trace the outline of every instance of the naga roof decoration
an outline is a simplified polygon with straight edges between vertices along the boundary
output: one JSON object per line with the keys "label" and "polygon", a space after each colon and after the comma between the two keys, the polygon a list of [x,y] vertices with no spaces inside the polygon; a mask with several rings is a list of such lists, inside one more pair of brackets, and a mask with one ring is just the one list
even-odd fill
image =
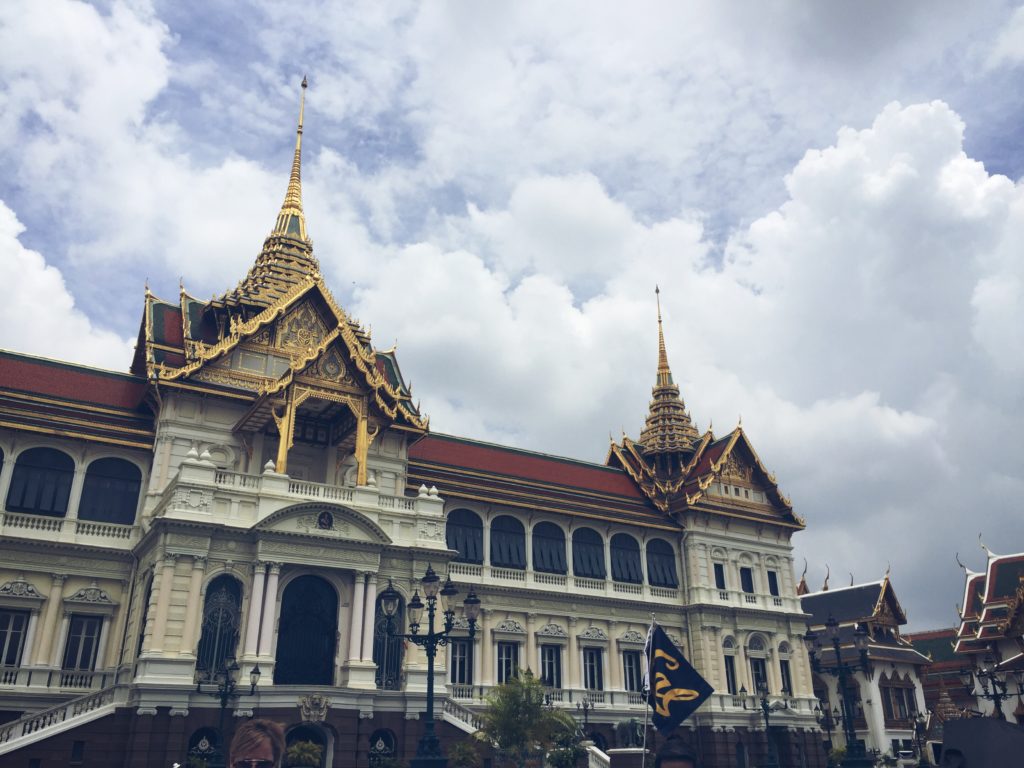
{"label": "naga roof decoration", "polygon": [[674,383],[667,358],[660,307],[660,290],[656,288],[658,307],[658,361],[656,383],[652,391],[653,397],[645,425],[637,442],[644,455],[668,452],[681,452],[690,450],[700,437],[699,432],[694,426],[683,402],[678,385]]}
{"label": "naga roof decoration", "polygon": [[[700,505],[700,510],[740,516],[795,528],[804,528],[804,521],[793,512],[791,502],[779,492],[775,478],[762,463],[741,426],[721,438],[716,438],[710,429],[702,435],[695,428],[679,394],[679,387],[673,382],[665,346],[659,296],[658,317],[658,368],[653,400],[640,439],[635,441],[624,435],[620,444],[611,442],[606,465],[623,469],[646,497],[663,513],[679,513]],[[766,503],[751,503],[749,494],[741,498],[721,495],[717,497],[711,492],[713,483],[726,483],[744,486],[748,491],[763,492]]]}
{"label": "naga roof decoration", "polygon": [[[306,82],[304,78],[294,157],[286,195],[274,226],[247,277],[231,292],[206,302],[195,299],[181,286],[177,303],[162,301],[146,289],[144,314],[132,371],[155,383],[214,391],[226,396],[254,400],[253,410],[260,410],[303,374],[307,383],[321,375],[321,358],[330,357],[330,369],[323,378],[339,381],[344,370],[347,386],[365,388],[370,402],[389,419],[418,431],[428,429],[428,420],[421,416],[401,375],[393,351],[376,352],[367,331],[338,305],[322,277],[307,234],[301,194],[301,148]],[[255,361],[262,354],[266,367],[239,367],[238,359],[244,355]]]}

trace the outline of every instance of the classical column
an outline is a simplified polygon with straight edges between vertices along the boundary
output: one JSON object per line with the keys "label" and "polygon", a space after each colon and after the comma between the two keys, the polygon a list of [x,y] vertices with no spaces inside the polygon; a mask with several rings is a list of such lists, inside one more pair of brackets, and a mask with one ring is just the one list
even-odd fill
{"label": "classical column", "polygon": [[365,620],[365,588],[366,574],[358,571],[354,576],[354,588],[351,600],[351,612],[349,632],[349,645],[348,658],[350,662],[362,660],[361,645],[362,632]]}
{"label": "classical column", "polygon": [[30,613],[28,624],[26,630],[23,646],[24,650],[21,662],[23,666],[30,666],[33,660],[27,657],[34,647],[34,641],[40,614],[39,608],[33,608]]}
{"label": "classical column", "polygon": [[58,612],[62,602],[62,589],[67,576],[59,574],[52,574],[51,588],[47,599],[42,628],[41,641],[36,653],[35,664],[45,667],[49,662],[53,639],[57,633]]}
{"label": "classical column", "polygon": [[193,656],[199,639],[197,635],[197,627],[202,625],[200,619],[203,612],[202,580],[205,573],[206,559],[198,556],[194,556],[190,576],[189,593],[179,654]]}
{"label": "classical column", "polygon": [[528,613],[526,617],[526,629],[527,633],[526,644],[526,663],[524,666],[532,671],[535,677],[540,677],[540,665],[537,656],[537,648],[535,630],[535,622],[536,614],[532,613]]}
{"label": "classical column", "polygon": [[97,648],[94,666],[94,670],[103,670],[105,666],[107,645],[110,626],[113,617],[102,617],[100,633],[97,644]]}
{"label": "classical column", "polygon": [[528,522],[525,528],[525,560],[527,573],[530,573],[533,569],[532,535],[532,524]]}
{"label": "classical column", "polygon": [[580,655],[576,629],[577,617],[569,617],[568,622],[568,632],[569,638],[568,643],[568,685],[563,686],[567,688],[582,688],[582,683],[580,672]]}
{"label": "classical column", "polygon": [[281,567],[280,563],[270,562],[269,567],[269,573],[266,583],[266,588],[258,650],[258,655],[271,655],[273,635],[276,623],[276,611],[279,576]]}
{"label": "classical column", "polygon": [[493,658],[493,644],[492,639],[489,635],[491,621],[490,620],[490,615],[493,611],[486,609],[481,609],[479,620],[479,632],[481,640],[481,672],[480,683],[483,685],[494,685],[495,672]]}
{"label": "classical column", "polygon": [[173,587],[173,580],[178,554],[165,553],[161,562],[160,575],[152,639],[152,652],[158,652],[163,650],[166,639],[166,633],[171,594]]}
{"label": "classical column", "polygon": [[246,621],[246,631],[243,656],[253,656],[257,655],[259,648],[260,618],[264,595],[264,588],[266,576],[266,564],[259,561],[253,564],[253,582],[250,595],[248,615]]}
{"label": "classical column", "polygon": [[70,490],[67,511],[65,516],[65,520],[77,520],[86,471],[84,464],[76,467]]}
{"label": "classical column", "polygon": [[60,668],[65,644],[66,643],[70,619],[70,613],[65,611],[63,614],[50,661],[50,666],[54,668]]}
{"label": "classical column", "polygon": [[374,626],[376,618],[377,583],[377,573],[368,573],[364,597],[363,620],[362,626],[363,632],[361,655],[362,661],[373,662],[373,654]]}
{"label": "classical column", "polygon": [[615,637],[618,622],[609,621],[609,657],[608,661],[610,681],[606,681],[606,690],[620,691],[624,690],[624,684],[622,668],[622,655]]}

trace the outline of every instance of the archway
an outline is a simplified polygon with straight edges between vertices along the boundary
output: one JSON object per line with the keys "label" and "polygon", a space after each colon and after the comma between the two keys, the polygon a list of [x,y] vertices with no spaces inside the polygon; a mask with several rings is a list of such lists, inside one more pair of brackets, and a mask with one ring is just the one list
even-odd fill
{"label": "archway", "polygon": [[338,598],[334,589],[322,578],[310,574],[295,579],[285,588],[282,598],[274,679],[275,684],[297,684],[332,685],[334,681],[334,663],[336,652]]}

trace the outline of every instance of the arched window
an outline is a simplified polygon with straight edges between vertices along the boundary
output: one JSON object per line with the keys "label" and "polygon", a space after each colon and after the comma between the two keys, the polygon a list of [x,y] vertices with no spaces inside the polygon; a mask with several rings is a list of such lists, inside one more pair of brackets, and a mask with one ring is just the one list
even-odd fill
{"label": "arched window", "polygon": [[610,543],[610,549],[613,581],[638,584],[643,582],[643,576],[641,568],[640,551],[639,544],[635,538],[627,534],[620,533],[613,536]]}
{"label": "arched window", "polygon": [[768,690],[768,681],[766,657],[766,646],[763,638],[756,634],[750,637],[747,648],[751,675],[752,694],[763,690]]}
{"label": "arched window", "polygon": [[330,685],[334,684],[334,664],[338,631],[338,599],[335,589],[322,578],[305,574],[288,583],[282,595],[274,680],[275,684],[297,684]]}
{"label": "arched window", "polygon": [[652,586],[674,588],[678,587],[675,552],[670,544],[662,539],[655,538],[648,541],[646,551],[647,549],[648,582]]}
{"label": "arched window", "polygon": [[525,535],[524,528],[521,522],[515,518],[507,515],[503,515],[496,518],[491,522],[490,539],[490,561],[492,566],[525,570]]}
{"label": "arched window", "polygon": [[393,764],[397,756],[397,741],[394,733],[388,729],[378,729],[370,735],[368,752],[370,768],[380,768]]}
{"label": "arched window", "polygon": [[66,453],[50,448],[32,448],[19,455],[15,466],[7,499],[6,507],[10,511],[26,512],[61,517],[66,514],[74,472],[74,462]]}
{"label": "arched window", "polygon": [[581,577],[599,579],[606,579],[606,570],[603,540],[597,532],[589,528],[579,528],[574,531],[572,536],[573,556],[573,575]]}
{"label": "arched window", "polygon": [[792,677],[790,665],[791,647],[788,643],[784,641],[778,646],[779,666],[780,677],[782,689],[782,693],[787,696],[791,696],[793,692],[792,681]]}
{"label": "arched window", "polygon": [[198,680],[213,680],[217,673],[223,669],[228,659],[235,656],[239,633],[242,589],[238,581],[229,575],[221,575],[212,580],[207,588],[203,610],[201,636],[198,647],[196,669]]}
{"label": "arched window", "polygon": [[448,514],[446,525],[446,540],[448,548],[458,551],[459,555],[453,559],[457,562],[483,564],[483,530],[481,518],[472,511],[465,509],[457,509]]}
{"label": "arched window", "polygon": [[119,458],[104,458],[92,462],[89,466],[85,478],[79,512],[79,519],[129,525],[134,523],[141,483],[141,472],[134,464]]}
{"label": "arched window", "polygon": [[724,662],[724,669],[726,681],[726,689],[729,694],[736,695],[738,692],[735,661],[736,653],[736,645],[733,637],[727,637],[722,641],[722,646]]}
{"label": "arched window", "polygon": [[564,531],[556,524],[549,522],[540,522],[533,527],[532,538],[533,560],[533,569],[538,572],[561,574],[567,574],[566,547]]}
{"label": "arched window", "polygon": [[[377,689],[388,690],[400,690],[402,685],[402,671],[404,639],[389,633],[387,629],[389,620],[382,608],[379,596],[376,602],[373,649],[373,660],[376,665],[375,681]],[[395,633],[404,632],[404,601],[400,597],[398,609],[391,620]]]}

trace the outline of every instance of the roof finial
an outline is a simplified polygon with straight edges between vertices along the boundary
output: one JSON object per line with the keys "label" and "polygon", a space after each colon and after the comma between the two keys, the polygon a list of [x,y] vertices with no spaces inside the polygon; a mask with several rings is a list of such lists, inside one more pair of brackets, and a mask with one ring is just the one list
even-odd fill
{"label": "roof finial", "polygon": [[852,572],[850,572],[850,585],[851,587],[854,586],[854,576]]}
{"label": "roof finial", "polygon": [[302,207],[301,186],[301,145],[303,130],[305,92],[308,86],[308,79],[304,76],[301,85],[300,107],[295,148],[292,167],[285,198],[275,226],[273,234],[296,236],[303,240],[308,240]]}
{"label": "roof finial", "polygon": [[664,337],[661,311],[660,306],[660,288],[656,285],[655,293],[656,294],[658,332],[658,358],[657,379],[656,386],[672,385],[673,381],[667,358],[667,354]]}
{"label": "roof finial", "polygon": [[965,575],[968,573],[967,567],[960,561],[959,556],[957,551],[955,554],[955,559],[959,567],[964,571]]}
{"label": "roof finial", "polygon": [[826,567],[827,571],[826,570],[826,575],[822,589],[822,591],[828,591],[829,588],[830,568],[827,563]]}

